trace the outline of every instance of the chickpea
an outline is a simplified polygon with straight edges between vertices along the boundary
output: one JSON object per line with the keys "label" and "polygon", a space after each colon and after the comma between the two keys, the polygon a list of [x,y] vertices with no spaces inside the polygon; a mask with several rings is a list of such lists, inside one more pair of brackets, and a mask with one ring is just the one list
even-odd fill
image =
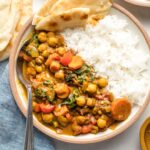
{"label": "chickpea", "polygon": [[59,71],[55,73],[55,78],[59,79],[60,80],[64,80],[64,75],[65,77],[64,72],[63,70],[59,70]]}
{"label": "chickpea", "polygon": [[42,66],[40,66],[36,65],[35,68],[38,73],[41,73],[43,69],[42,70]]}
{"label": "chickpea", "polygon": [[39,52],[38,52],[37,48],[32,45],[29,45],[26,50],[31,57],[34,58],[38,57],[39,56]]}
{"label": "chickpea", "polygon": [[47,40],[47,36],[45,32],[40,32],[38,35],[38,40],[41,42],[46,42]]}
{"label": "chickpea", "polygon": [[87,106],[92,107],[94,107],[96,102],[97,101],[93,98],[87,98]]}
{"label": "chickpea", "polygon": [[97,124],[99,128],[104,128],[108,125],[107,124],[106,120],[100,118],[97,120]]}
{"label": "chickpea", "polygon": [[65,127],[68,123],[68,120],[63,116],[58,116],[58,118],[57,118],[59,123],[63,126]]}
{"label": "chickpea", "polygon": [[106,108],[105,106],[105,110],[107,113],[111,112],[111,108],[112,107],[108,106]]}
{"label": "chickpea", "polygon": [[88,84],[88,82],[86,81],[84,81],[82,86],[82,90],[85,92],[87,88]]}
{"label": "chickpea", "polygon": [[77,116],[76,118],[77,124],[81,125],[85,124],[85,123],[87,119],[86,117],[82,116]]}
{"label": "chickpea", "polygon": [[49,37],[47,43],[48,41],[49,46],[54,47],[56,47],[58,43],[58,38],[54,37]]}
{"label": "chickpea", "polygon": [[87,89],[85,90],[91,94],[94,94],[97,90],[97,85],[92,83],[89,83]]}
{"label": "chickpea", "polygon": [[98,110],[98,114],[101,115],[102,115],[102,111],[100,110]]}
{"label": "chickpea", "polygon": [[32,67],[28,67],[27,69],[27,73],[28,75],[32,75],[35,76],[36,74],[36,70]]}
{"label": "chickpea", "polygon": [[57,51],[59,55],[63,56],[66,52],[66,48],[64,47],[61,47],[57,48],[56,52]]}
{"label": "chickpea", "polygon": [[53,125],[56,129],[59,125],[57,121],[53,121]]}
{"label": "chickpea", "polygon": [[44,50],[42,53],[42,55],[43,57],[48,58],[49,54],[50,54],[48,50]]}
{"label": "chickpea", "polygon": [[52,37],[56,35],[55,34],[54,32],[48,32],[47,35],[48,37]]}
{"label": "chickpea", "polygon": [[76,98],[76,102],[78,106],[84,106],[86,104],[86,100],[84,96],[78,96],[80,97]]}
{"label": "chickpea", "polygon": [[94,107],[92,111],[92,112],[95,116],[98,112],[98,108],[96,107]]}
{"label": "chickpea", "polygon": [[108,121],[109,121],[109,117],[108,116],[103,114],[101,117],[101,119]]}
{"label": "chickpea", "polygon": [[36,63],[36,64],[41,65],[43,61],[38,57],[35,59]]}
{"label": "chickpea", "polygon": [[98,133],[99,130],[97,126],[93,126],[92,128],[92,132],[90,132],[94,134]]}
{"label": "chickpea", "polygon": [[39,45],[38,50],[39,52],[43,52],[43,51],[48,49],[48,44],[47,43],[43,43]]}
{"label": "chickpea", "polygon": [[44,64],[41,65],[43,70],[44,71],[46,67],[45,66]]}
{"label": "chickpea", "polygon": [[106,78],[101,78],[97,81],[99,86],[102,87],[106,87],[108,84],[108,82]]}
{"label": "chickpea", "polygon": [[64,44],[64,37],[60,35],[57,36],[58,40],[58,44],[59,46],[63,46]]}
{"label": "chickpea", "polygon": [[50,65],[50,70],[51,72],[55,72],[59,71],[60,67],[60,63],[57,61],[52,61]]}
{"label": "chickpea", "polygon": [[30,61],[28,64],[29,67],[33,67],[34,69],[35,65],[35,62],[34,61]]}
{"label": "chickpea", "polygon": [[42,60],[40,61],[44,61],[44,57],[42,56],[37,57]]}
{"label": "chickpea", "polygon": [[56,93],[58,97],[64,99],[62,98],[67,98],[69,96],[70,92],[70,91],[67,85],[63,83],[59,83],[61,84],[56,84],[55,88],[54,88]]}
{"label": "chickpea", "polygon": [[42,114],[42,118],[44,122],[49,123],[51,123],[53,121],[54,117],[55,116],[51,113],[49,114]]}

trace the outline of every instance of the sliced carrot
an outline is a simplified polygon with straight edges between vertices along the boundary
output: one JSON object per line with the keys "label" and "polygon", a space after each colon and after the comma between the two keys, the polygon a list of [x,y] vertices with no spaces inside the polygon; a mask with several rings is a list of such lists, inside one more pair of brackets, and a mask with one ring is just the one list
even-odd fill
{"label": "sliced carrot", "polygon": [[64,66],[69,66],[67,65],[71,62],[73,55],[71,51],[68,51],[68,52],[64,54],[60,61],[60,63]]}
{"label": "sliced carrot", "polygon": [[46,66],[50,65],[53,60],[60,61],[60,56],[56,53],[54,53],[50,55],[45,64],[46,65],[48,65]]}
{"label": "sliced carrot", "polygon": [[40,108],[43,113],[50,113],[54,111],[55,107],[54,105],[48,104],[42,104],[44,103],[40,104]]}
{"label": "sliced carrot", "polygon": [[116,99],[113,103],[112,101],[111,110],[112,116],[115,120],[120,121],[126,120],[130,114],[131,112],[131,103],[125,98],[118,98],[120,99]]}
{"label": "sliced carrot", "polygon": [[74,70],[78,69],[82,67],[84,62],[83,61],[81,57],[79,56],[73,56],[72,60],[69,64],[69,66],[68,64],[69,68]]}

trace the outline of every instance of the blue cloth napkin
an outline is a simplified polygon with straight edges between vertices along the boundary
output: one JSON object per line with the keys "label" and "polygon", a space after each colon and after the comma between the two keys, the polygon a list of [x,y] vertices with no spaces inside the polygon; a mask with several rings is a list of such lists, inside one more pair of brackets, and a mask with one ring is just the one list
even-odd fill
{"label": "blue cloth napkin", "polygon": [[[23,150],[24,143],[25,127],[25,118],[20,111],[17,106],[11,93],[8,77],[8,62],[6,61],[1,63],[0,64],[0,150]],[[54,150],[53,143],[52,139],[46,136],[40,132],[36,129],[34,129],[34,149],[37,150]]]}

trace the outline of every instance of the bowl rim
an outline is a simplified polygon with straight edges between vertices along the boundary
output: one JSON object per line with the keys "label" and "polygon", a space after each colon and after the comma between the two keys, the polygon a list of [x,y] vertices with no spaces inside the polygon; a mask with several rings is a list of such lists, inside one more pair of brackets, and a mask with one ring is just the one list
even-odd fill
{"label": "bowl rim", "polygon": [[146,7],[150,7],[150,2],[142,2],[134,0],[123,0],[126,2],[139,6]]}
{"label": "bowl rim", "polygon": [[[133,124],[140,116],[145,109],[149,102],[150,96],[150,91],[144,103],[139,109],[129,122],[127,123],[123,126],[118,129],[115,130],[111,133],[102,137],[96,137],[91,140],[92,139],[85,139],[87,138],[79,139],[78,138],[70,139],[71,138],[64,136],[66,137],[61,136],[58,134],[49,129],[40,123],[39,122],[34,116],[33,118],[33,122],[34,126],[42,132],[50,137],[54,138],[61,141],[70,143],[83,144],[94,143],[99,142],[110,139],[111,138],[121,133]],[[27,29],[31,26],[32,20],[32,18],[30,18],[26,24],[24,26],[18,36],[15,42],[15,44],[11,52],[9,62],[9,80],[12,93],[14,97],[14,99],[22,113],[26,116],[26,109],[22,104],[21,100],[17,91],[17,88],[15,80],[15,61],[16,49],[17,49],[22,38]],[[143,35],[148,46],[150,49],[150,41],[148,35],[144,29],[143,25],[129,12],[124,8],[118,4],[114,3],[113,4],[113,8],[117,9],[119,11],[124,14],[132,20],[139,29]]]}

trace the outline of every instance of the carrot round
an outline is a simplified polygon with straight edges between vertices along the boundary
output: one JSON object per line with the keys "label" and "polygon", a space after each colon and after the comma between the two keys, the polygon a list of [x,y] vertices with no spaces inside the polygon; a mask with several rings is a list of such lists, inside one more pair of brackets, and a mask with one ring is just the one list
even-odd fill
{"label": "carrot round", "polygon": [[112,101],[111,110],[112,116],[115,120],[119,121],[123,121],[127,119],[131,112],[131,103],[125,98],[118,98],[120,99],[116,99],[113,103]]}
{"label": "carrot round", "polygon": [[79,69],[82,67],[84,62],[83,61],[81,57],[79,56],[73,56],[72,60],[69,64],[69,66],[68,64],[69,68],[74,70]]}

